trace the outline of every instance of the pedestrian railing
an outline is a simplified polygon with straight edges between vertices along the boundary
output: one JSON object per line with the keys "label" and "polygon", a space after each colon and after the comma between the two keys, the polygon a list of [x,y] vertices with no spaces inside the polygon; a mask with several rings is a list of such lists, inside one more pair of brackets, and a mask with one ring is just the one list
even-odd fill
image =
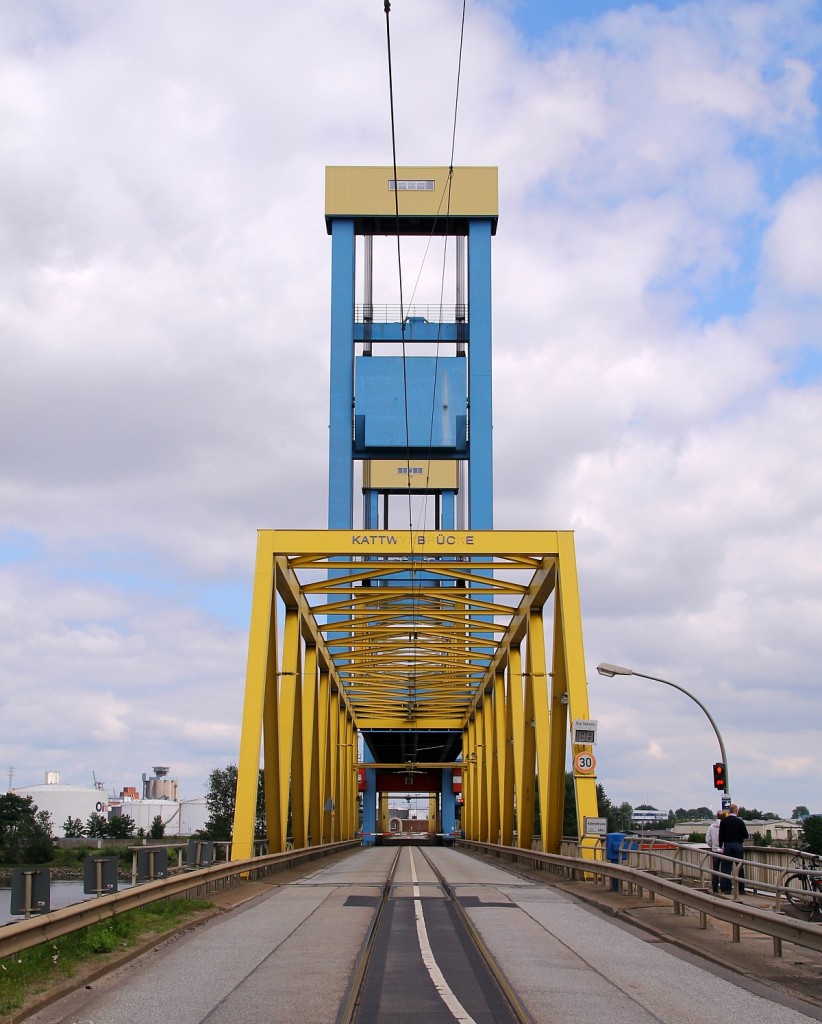
{"label": "pedestrian railing", "polygon": [[[791,919],[780,913],[785,895],[785,879],[791,872],[790,868],[747,861],[732,863],[733,900],[729,900],[710,892],[711,850],[698,850],[667,842],[643,842],[640,848],[631,849],[628,842],[638,837],[626,837],[616,863],[604,860],[604,847],[600,844],[587,848],[588,856],[581,856],[584,842],[577,845],[576,854],[555,854],[460,839],[455,846],[560,875],[565,879],[607,886],[653,900],[658,896],[671,900],[674,914],[684,914],[686,906],[698,913],[700,928],[706,928],[709,916],[732,925],[733,942],[741,941],[741,928],[771,936],[774,956],[781,956],[784,940],[822,953],[822,928],[820,924]],[[746,872],[750,866],[765,869],[772,873],[770,880],[744,878],[744,886],[773,897],[771,905],[765,908],[750,905],[740,898],[738,871],[743,864]],[[698,857],[709,862],[707,867],[698,862]],[[562,845],[568,851],[568,842]]]}
{"label": "pedestrian railing", "polygon": [[249,880],[253,881],[340,851],[361,846],[359,839],[304,848],[289,852],[266,855],[243,861],[223,862],[208,867],[176,874],[168,878],[136,885],[126,890],[0,927],[0,959],[142,906],[170,897],[205,898],[211,892]]}

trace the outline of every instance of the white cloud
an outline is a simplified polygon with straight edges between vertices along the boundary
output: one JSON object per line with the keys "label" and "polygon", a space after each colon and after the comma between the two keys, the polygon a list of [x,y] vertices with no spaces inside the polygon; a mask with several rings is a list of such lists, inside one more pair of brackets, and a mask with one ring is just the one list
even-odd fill
{"label": "white cloud", "polygon": [[767,271],[789,295],[822,297],[822,177],[814,176],[799,181],[778,205],[773,222],[764,241],[764,251]]}
{"label": "white cloud", "polygon": [[[50,767],[72,782],[93,770],[119,788],[153,763],[170,763],[190,796],[201,792],[209,769],[236,759],[248,604],[256,527],[326,525],[330,246],[323,221],[323,165],[391,162],[384,16],[350,0],[279,7],[248,1],[238,12],[207,2],[93,8],[82,3],[18,5],[0,12],[0,101],[4,125],[0,166],[0,351],[7,383],[0,406],[0,538],[11,537],[0,586],[0,740],[19,781],[36,781]],[[812,378],[788,388],[780,374],[818,336],[821,182],[801,169],[819,146],[812,74],[818,17],[811,3],[638,4],[539,41],[521,39],[494,4],[468,8],[455,161],[500,166],[501,219],[494,245],[496,517],[499,528],[575,527],[589,661],[624,659],[694,687],[726,725],[740,802],[767,806],[815,802],[808,781],[796,769],[790,707],[811,715],[819,654],[819,493],[819,394]],[[592,708],[603,723],[600,778],[612,798],[698,805],[709,798],[710,735],[693,751],[676,703],[663,690],[645,719],[646,689],[633,690],[630,705],[592,682]],[[426,1],[391,12],[399,162],[447,164],[450,152],[461,4]],[[390,254],[378,280],[386,302],[396,302],[396,270]],[[431,255],[417,301],[439,299]],[[417,248],[406,264],[412,280],[421,255]],[[660,766],[647,784],[643,757]]]}

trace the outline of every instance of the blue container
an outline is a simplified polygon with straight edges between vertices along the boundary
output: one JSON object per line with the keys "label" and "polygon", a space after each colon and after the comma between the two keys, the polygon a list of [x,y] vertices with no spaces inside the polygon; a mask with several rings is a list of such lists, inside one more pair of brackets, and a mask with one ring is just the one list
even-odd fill
{"label": "blue container", "polygon": [[[634,850],[638,849],[639,839],[629,836],[626,843],[626,834],[622,832],[606,833],[605,852],[606,860],[611,863],[617,863],[627,860],[628,850]],[[617,891],[619,887],[618,879],[611,879],[611,891]]]}
{"label": "blue container", "polygon": [[606,834],[605,850],[606,860],[611,863],[616,863],[620,860],[626,860],[626,855],[624,849],[620,858],[620,848],[626,837],[625,832],[615,832]]}

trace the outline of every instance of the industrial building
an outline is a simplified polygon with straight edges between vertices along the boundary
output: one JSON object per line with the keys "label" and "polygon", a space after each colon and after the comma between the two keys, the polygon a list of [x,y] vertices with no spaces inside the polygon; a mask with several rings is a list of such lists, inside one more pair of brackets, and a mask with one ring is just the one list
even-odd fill
{"label": "industrial building", "polygon": [[163,823],[166,835],[191,835],[203,829],[208,816],[205,798],[179,799],[177,780],[167,778],[170,768],[156,765],[153,776],[142,775],[142,797],[134,786],[123,787],[119,795],[107,795],[103,783],[97,783],[92,787],[62,784],[59,771],[46,771],[44,783],[13,789],[14,794],[23,797],[30,797],[39,810],[47,812],[51,817],[55,838],[65,837],[65,824],[68,818],[78,819],[85,824],[90,816],[96,813],[108,818],[127,814],[135,823],[135,831],[142,829],[147,833],[157,815]]}

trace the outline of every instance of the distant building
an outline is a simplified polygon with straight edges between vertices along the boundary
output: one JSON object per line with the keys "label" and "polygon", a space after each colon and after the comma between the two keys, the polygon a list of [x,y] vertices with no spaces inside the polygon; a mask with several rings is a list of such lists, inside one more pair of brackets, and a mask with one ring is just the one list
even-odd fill
{"label": "distant building", "polygon": [[209,815],[204,797],[191,800],[147,799],[120,799],[113,802],[111,809],[111,817],[127,815],[135,822],[135,828],[148,833],[154,821],[155,817],[159,816],[164,826],[164,834],[187,836],[203,830]]}
{"label": "distant building", "polygon": [[37,808],[50,814],[55,838],[65,838],[64,824],[68,818],[79,819],[84,825],[93,812],[109,818],[125,814],[134,820],[136,828],[149,832],[155,817],[159,815],[165,827],[165,835],[190,835],[203,830],[209,814],[204,797],[191,800],[178,800],[178,782],[165,777],[170,770],[165,767],[155,767],[153,778],[143,777],[143,800],[136,786],[124,786],[119,796],[107,796],[101,783],[93,787],[65,785],[60,782],[60,772],[46,771],[44,784],[16,788],[10,791],[19,796],[31,797]]}
{"label": "distant building", "polygon": [[31,797],[38,810],[48,812],[52,818],[54,837],[61,838],[65,836],[64,824],[69,817],[86,822],[91,814],[95,813],[107,816],[109,808],[108,798],[102,789],[95,787],[89,787],[61,784],[59,771],[48,771],[45,776],[45,783],[13,789],[14,794],[23,797]]}
{"label": "distant building", "polygon": [[[746,820],[745,823],[750,837],[758,836],[764,839],[769,838],[772,842],[789,846],[795,846],[801,841],[802,833],[802,824],[798,821],[770,819]],[[706,833],[713,819],[677,823],[677,830],[690,833]]]}

